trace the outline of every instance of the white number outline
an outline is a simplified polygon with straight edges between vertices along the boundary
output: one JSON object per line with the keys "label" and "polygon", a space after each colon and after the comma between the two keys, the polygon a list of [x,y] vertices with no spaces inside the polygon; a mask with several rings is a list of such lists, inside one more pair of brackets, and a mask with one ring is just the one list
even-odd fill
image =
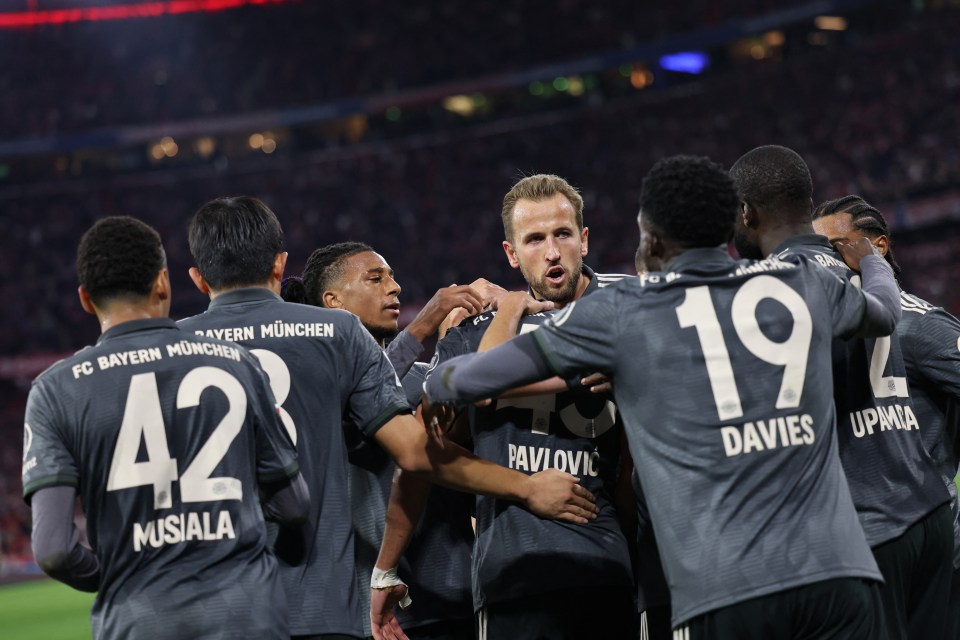
{"label": "white number outline", "polygon": [[266,349],[250,349],[251,353],[257,357],[264,371],[267,375],[271,390],[275,397],[278,412],[293,444],[297,445],[297,432],[295,424],[291,416],[282,406],[289,396],[292,384],[292,379],[288,367],[283,359],[276,353]]}
{"label": "white number outline", "polygon": [[[212,367],[198,367],[188,373],[178,386],[177,409],[197,406],[203,391],[209,387],[215,387],[224,393],[228,401],[228,410],[182,475],[178,475],[177,458],[171,458],[162,413],[155,372],[132,375],[121,424],[108,473],[107,492],[152,484],[154,492],[154,509],[172,508],[172,484],[178,477],[182,502],[198,502],[242,499],[242,483],[234,477],[209,477],[242,429],[247,407],[247,399],[241,383],[228,372]],[[142,437],[148,460],[141,462],[136,461]]]}
{"label": "white number outline", "polygon": [[[803,297],[782,281],[772,276],[759,276],[746,282],[735,294],[731,307],[731,319],[739,340],[755,356],[766,363],[783,366],[783,376],[775,405],[776,409],[797,408],[801,401],[812,335],[812,317]],[[742,405],[732,366],[709,286],[687,288],[684,301],[675,309],[681,328],[695,328],[704,358],[708,377],[720,421],[729,421],[743,416]],[[756,311],[760,302],[767,299],[780,303],[791,315],[793,322],[790,335],[782,342],[775,342],[764,335],[756,318]]]}

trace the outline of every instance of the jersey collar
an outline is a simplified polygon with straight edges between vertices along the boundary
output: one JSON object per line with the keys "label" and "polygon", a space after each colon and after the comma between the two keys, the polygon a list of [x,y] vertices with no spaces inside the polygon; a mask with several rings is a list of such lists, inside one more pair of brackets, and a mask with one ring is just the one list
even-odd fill
{"label": "jersey collar", "polygon": [[209,304],[208,309],[214,309],[224,306],[251,302],[274,301],[283,301],[281,297],[264,287],[250,287],[231,290],[218,294]]}
{"label": "jersey collar", "polygon": [[113,327],[102,333],[97,342],[98,345],[106,341],[135,332],[156,329],[178,329],[176,324],[171,318],[145,318],[124,322]]}
{"label": "jersey collar", "polygon": [[832,252],[836,251],[825,236],[818,234],[801,234],[790,237],[773,250],[771,255],[775,256],[793,247],[806,246],[812,246]]}
{"label": "jersey collar", "polygon": [[693,268],[700,268],[709,265],[721,265],[734,262],[726,247],[711,247],[707,248],[698,248],[688,249],[670,260],[664,267],[663,272],[676,271]]}

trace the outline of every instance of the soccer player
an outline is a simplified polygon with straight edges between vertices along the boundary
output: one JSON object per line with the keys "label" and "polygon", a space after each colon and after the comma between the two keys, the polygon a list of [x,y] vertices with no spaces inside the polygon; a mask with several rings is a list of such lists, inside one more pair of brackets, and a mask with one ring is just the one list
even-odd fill
{"label": "soccer player", "polygon": [[877,608],[879,573],[858,520],[837,454],[830,374],[830,337],[890,334],[899,316],[895,282],[887,264],[864,243],[852,247],[850,258],[863,269],[863,291],[809,262],[734,261],[726,251],[737,209],[737,192],[727,172],[704,157],[676,156],[660,160],[643,180],[639,223],[645,275],[620,282],[566,306],[537,331],[517,337],[487,353],[466,355],[440,364],[427,380],[426,395],[431,403],[471,402],[549,376],[596,370],[610,374],[652,520],[670,590],[675,639],[884,638]]}
{"label": "soccer player", "polygon": [[[470,315],[480,312],[487,302],[470,286],[442,287],[402,332],[398,327],[400,285],[386,260],[368,245],[358,242],[343,242],[316,249],[306,263],[302,281],[303,303],[353,312],[386,353],[401,379],[408,404],[419,406],[427,363],[413,361],[422,351],[422,341],[434,334],[450,312],[460,307]],[[429,494],[430,498],[413,539],[404,556],[399,575],[417,596],[416,604],[396,616],[409,639],[473,640],[470,564],[474,535],[471,523],[473,495],[436,486]],[[351,494],[357,549],[357,571],[361,579],[360,592],[365,610],[369,610],[371,593],[364,580],[372,574],[383,535],[387,501],[390,495],[395,467],[388,453],[374,443],[356,436],[349,449]],[[347,428],[347,433],[360,435],[356,429]]]}
{"label": "soccer player", "polygon": [[[473,558],[473,598],[480,638],[583,638],[599,634],[598,620],[603,620],[605,638],[635,638],[637,617],[630,551],[614,501],[632,512],[634,505],[621,424],[614,404],[603,394],[592,393],[577,377],[571,390],[561,381],[546,393],[497,399],[487,407],[469,409],[473,447],[477,455],[528,473],[551,467],[565,469],[583,478],[582,482],[597,497],[598,517],[585,528],[546,521],[495,498],[479,497],[476,502],[477,539]],[[572,302],[626,277],[618,274],[597,274],[582,262],[588,251],[588,230],[583,223],[583,201],[577,190],[559,176],[540,174],[520,179],[503,198],[504,250],[511,266],[521,271],[533,295],[546,301],[546,305],[521,292],[538,311]],[[501,306],[498,311],[468,318],[439,341],[434,360],[438,362],[480,349],[483,341],[489,344],[491,320],[506,312]],[[513,308],[505,333],[525,332],[537,329],[549,317],[544,314],[525,315]],[[394,538],[390,515],[378,565],[381,570],[393,566],[398,551],[390,546],[405,537],[401,534]],[[500,304],[516,295],[506,294]]]}
{"label": "soccer player", "polygon": [[[268,550],[264,514],[292,526],[305,517],[309,496],[298,470],[296,451],[280,421],[265,374],[253,356],[239,346],[182,332],[168,317],[171,289],[160,237],[151,227],[129,216],[99,219],[83,236],[78,247],[79,294],[83,309],[96,315],[103,333],[97,343],[54,365],[35,380],[29,396],[25,424],[23,480],[24,495],[33,508],[33,550],[38,563],[47,574],[75,588],[98,593],[90,615],[94,639],[288,638],[284,599],[276,559]],[[92,550],[80,544],[73,520],[75,498],[79,491]]]}
{"label": "soccer player", "polygon": [[[950,496],[932,459],[924,448],[920,431],[930,428],[920,421],[913,408],[898,334],[873,340],[838,341],[834,345],[833,372],[840,456],[863,529],[886,581],[881,591],[889,632],[896,638],[943,638],[950,574],[926,573],[914,579],[915,572],[934,566],[952,565],[952,519],[948,504]],[[742,257],[775,256],[782,261],[812,260],[847,280],[856,278],[824,236],[815,234],[812,225],[812,180],[807,165],[795,151],[779,145],[757,147],[740,157],[730,170],[739,190],[741,202],[736,221],[735,244]],[[900,308],[899,290],[895,305]]]}
{"label": "soccer player", "polygon": [[[902,347],[908,385],[914,410],[921,425],[921,437],[926,448],[935,462],[951,497],[954,538],[953,575],[950,590],[948,629],[943,637],[954,639],[960,634],[960,511],[958,507],[956,478],[960,461],[960,335],[960,321],[943,309],[901,290],[901,305],[903,317],[896,330]],[[867,237],[884,256],[899,279],[900,268],[893,256],[892,242],[886,221],[882,213],[859,196],[850,195],[821,203],[813,212],[813,228],[816,233],[826,236],[831,243],[841,241],[850,242],[861,237]],[[917,566],[913,574],[918,591],[943,588],[943,579],[938,577],[940,572],[949,570],[949,565]],[[917,611],[914,616],[935,616],[935,611]]]}
{"label": "soccer player", "polygon": [[212,298],[207,312],[179,321],[182,329],[229,339],[252,348],[269,377],[285,424],[298,448],[304,476],[313,496],[303,536],[277,533],[276,548],[287,599],[291,633],[296,637],[363,637],[365,613],[360,605],[354,559],[354,542],[348,486],[347,448],[341,423],[344,417],[389,452],[399,466],[461,490],[493,494],[509,500],[523,501],[536,513],[575,522],[587,522],[593,508],[589,494],[570,474],[556,473],[532,476],[493,465],[452,444],[442,448],[430,442],[422,425],[412,415],[395,372],[381,348],[352,313],[285,302],[279,296],[287,254],[283,249],[283,233],[275,214],[259,199],[246,196],[215,199],[201,206],[189,224],[189,246],[196,265],[189,270],[195,285]]}

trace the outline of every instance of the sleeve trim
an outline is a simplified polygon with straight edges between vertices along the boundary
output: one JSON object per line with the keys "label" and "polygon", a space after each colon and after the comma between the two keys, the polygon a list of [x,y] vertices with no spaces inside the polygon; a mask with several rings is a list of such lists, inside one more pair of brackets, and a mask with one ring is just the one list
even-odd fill
{"label": "sleeve trim", "polygon": [[36,479],[24,485],[24,489],[23,493],[25,498],[29,503],[29,497],[41,489],[56,486],[66,486],[79,489],[79,480],[77,476],[59,474],[57,475],[47,476]]}
{"label": "sleeve trim", "polygon": [[298,462],[295,461],[282,470],[268,473],[264,473],[258,474],[257,479],[260,484],[273,484],[282,480],[294,478],[300,471]]}
{"label": "sleeve trim", "polygon": [[390,420],[394,417],[403,413],[410,414],[412,410],[407,404],[396,404],[388,408],[375,418],[367,423],[361,431],[366,435],[372,436]]}

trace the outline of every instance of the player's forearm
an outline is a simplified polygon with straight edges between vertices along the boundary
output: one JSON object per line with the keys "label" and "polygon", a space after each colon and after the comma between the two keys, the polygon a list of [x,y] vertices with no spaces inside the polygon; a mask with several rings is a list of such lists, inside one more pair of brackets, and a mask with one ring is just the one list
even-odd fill
{"label": "player's forearm", "polygon": [[73,520],[76,491],[71,487],[50,487],[39,491],[31,497],[33,516],[32,549],[37,563],[44,572],[51,577],[81,591],[97,592],[100,581],[100,565],[97,556],[79,542],[79,532]]}
{"label": "player's forearm", "polygon": [[408,372],[424,349],[422,342],[427,336],[421,337],[413,333],[418,329],[412,325],[400,333],[387,346],[385,351],[388,359],[394,367],[399,378],[403,378]]}
{"label": "player's forearm", "polygon": [[433,482],[456,490],[494,497],[498,499],[525,503],[528,499],[531,491],[530,476],[521,472],[503,467],[490,461],[478,457],[468,450],[448,440],[442,449],[432,442],[426,447],[431,469],[427,474]]}
{"label": "player's forearm", "polygon": [[900,291],[891,268],[881,255],[871,255],[860,259],[862,287],[866,301],[866,310],[858,335],[869,337],[878,337],[890,335],[894,330],[901,317]]}
{"label": "player's forearm", "polygon": [[431,487],[430,482],[398,469],[393,482],[387,508],[384,533],[376,565],[380,569],[387,570],[398,566],[402,555],[408,544],[425,508]]}
{"label": "player's forearm", "polygon": [[465,403],[498,396],[505,390],[550,378],[552,374],[545,359],[537,347],[531,333],[514,338],[486,353],[469,354],[457,357],[438,365],[426,382],[425,388],[429,401],[434,404],[445,403]]}
{"label": "player's forearm", "polygon": [[261,491],[261,501],[265,518],[284,525],[296,525],[304,523],[308,514],[310,497],[309,490],[302,475],[299,473],[288,482],[278,485],[263,487]]}

